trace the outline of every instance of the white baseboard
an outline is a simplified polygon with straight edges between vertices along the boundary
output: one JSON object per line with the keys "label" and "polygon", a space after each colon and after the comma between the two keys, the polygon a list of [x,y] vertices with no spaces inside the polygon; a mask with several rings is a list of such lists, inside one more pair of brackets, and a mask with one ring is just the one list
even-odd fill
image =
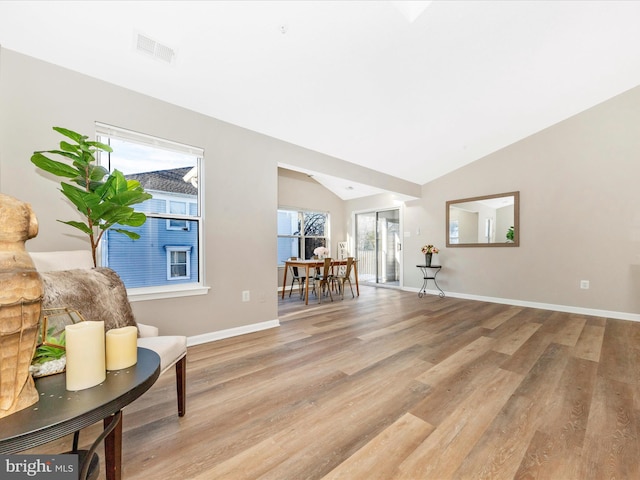
{"label": "white baseboard", "polygon": [[[450,297],[481,301],[518,306],[563,312],[625,320],[640,322],[640,314],[623,312],[584,308],[582,307],[562,305],[542,303],[528,301],[508,299],[467,294],[452,292],[445,292],[446,296]],[[419,288],[403,288],[403,290],[414,292],[418,294]],[[427,290],[428,294],[438,295],[440,292],[436,290]]]}
{"label": "white baseboard", "polygon": [[279,320],[272,320],[269,321],[232,328],[203,334],[187,337],[187,346],[192,346],[219,340],[223,339],[256,332],[281,326]]}
{"label": "white baseboard", "polygon": [[[602,317],[640,322],[640,314],[636,314],[625,312],[592,309],[574,306],[560,305],[518,300],[450,292],[444,292],[449,297],[526,307],[534,308]],[[280,323],[278,319],[269,321],[223,330],[187,337],[187,345],[192,346],[273,328],[279,327]],[[411,288],[405,287],[401,290],[417,293],[419,292],[419,288]],[[436,290],[427,290],[427,294],[438,295],[440,292]]]}

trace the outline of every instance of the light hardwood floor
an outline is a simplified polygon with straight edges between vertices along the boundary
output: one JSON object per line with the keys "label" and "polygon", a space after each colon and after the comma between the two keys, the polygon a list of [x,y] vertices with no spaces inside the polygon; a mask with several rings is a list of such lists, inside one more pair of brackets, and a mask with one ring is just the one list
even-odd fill
{"label": "light hardwood floor", "polygon": [[[640,479],[640,323],[434,296],[419,299],[416,294],[396,290],[362,287],[361,297],[305,306],[295,295],[280,301],[280,328],[188,348],[187,416],[177,418],[173,374],[164,374],[146,395],[124,410],[124,479],[278,479],[536,479]],[[30,452],[59,452],[69,448],[70,438]],[[87,442],[98,433],[98,425],[82,433],[81,440]]]}

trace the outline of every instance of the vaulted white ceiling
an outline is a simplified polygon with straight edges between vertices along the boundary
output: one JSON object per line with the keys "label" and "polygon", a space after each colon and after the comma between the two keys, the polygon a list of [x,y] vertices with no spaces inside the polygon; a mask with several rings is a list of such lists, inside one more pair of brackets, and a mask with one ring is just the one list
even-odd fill
{"label": "vaulted white ceiling", "polygon": [[[640,1],[454,1],[436,0],[432,2],[355,1],[193,1],[110,1],[62,2],[0,1],[0,46],[30,55],[273,137],[419,184],[425,183],[640,84]],[[139,34],[169,48],[169,62],[140,53],[135,42]],[[415,6],[427,8],[412,21],[404,14]]]}

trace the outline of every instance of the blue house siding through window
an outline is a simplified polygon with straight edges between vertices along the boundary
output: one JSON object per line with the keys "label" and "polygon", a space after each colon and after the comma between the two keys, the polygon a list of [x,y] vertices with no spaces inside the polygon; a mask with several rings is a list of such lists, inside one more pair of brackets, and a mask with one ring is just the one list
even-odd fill
{"label": "blue house siding through window", "polygon": [[[173,285],[198,282],[198,238],[198,222],[191,220],[179,220],[147,216],[147,220],[142,227],[122,227],[140,234],[140,239],[132,240],[127,236],[111,230],[107,231],[103,238],[103,264],[107,265],[119,274],[127,288]],[[176,203],[182,203],[187,210],[181,211],[197,217],[197,195],[191,195],[145,189],[155,197],[136,206],[136,210],[162,215],[172,213],[170,209],[173,202],[174,212]],[[181,254],[172,256],[170,251],[184,251],[189,264],[187,268],[182,262],[171,269],[171,258],[183,260],[185,256]],[[190,274],[184,278],[185,270]]]}

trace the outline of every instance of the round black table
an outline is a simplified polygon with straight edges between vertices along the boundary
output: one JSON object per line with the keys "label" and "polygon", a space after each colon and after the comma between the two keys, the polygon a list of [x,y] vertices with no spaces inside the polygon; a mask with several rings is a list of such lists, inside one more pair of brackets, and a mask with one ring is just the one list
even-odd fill
{"label": "round black table", "polygon": [[[35,384],[40,397],[39,401],[31,406],[0,419],[0,454],[14,454],[53,441],[103,420],[105,427],[110,424],[113,416],[148,390],[156,381],[160,373],[160,358],[154,351],[138,347],[138,361],[134,366],[120,370],[107,372],[106,380],[97,386],[75,392],[67,391],[64,373],[36,379]],[[122,425],[120,424],[105,438],[105,457],[107,480],[117,480],[121,478]]]}

